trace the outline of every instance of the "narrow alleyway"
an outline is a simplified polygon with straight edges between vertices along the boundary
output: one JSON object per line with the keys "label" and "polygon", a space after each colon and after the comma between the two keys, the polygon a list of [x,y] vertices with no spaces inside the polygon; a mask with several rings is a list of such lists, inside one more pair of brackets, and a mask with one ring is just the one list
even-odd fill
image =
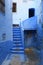
{"label": "narrow alleyway", "polygon": [[[20,55],[16,54],[10,54],[12,55],[9,54],[6,58],[2,64],[3,65],[40,65],[40,57],[38,56],[39,54],[38,55],[36,51],[35,48],[33,51],[32,49],[28,50],[30,49],[26,49],[25,52],[27,54],[23,55],[24,54]],[[32,52],[34,51],[35,50],[35,51],[36,52]],[[24,58],[23,59],[23,57],[24,57]]]}

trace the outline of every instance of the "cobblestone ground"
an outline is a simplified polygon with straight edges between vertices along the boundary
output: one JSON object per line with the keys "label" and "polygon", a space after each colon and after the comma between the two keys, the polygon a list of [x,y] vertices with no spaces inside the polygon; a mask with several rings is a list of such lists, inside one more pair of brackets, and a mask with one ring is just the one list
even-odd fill
{"label": "cobblestone ground", "polygon": [[19,57],[16,57],[12,59],[9,65],[40,65],[38,60],[36,61],[35,61],[28,59],[23,62],[21,62]]}
{"label": "cobblestone ground", "polygon": [[[40,60],[39,53],[38,55],[36,51],[36,53],[31,51],[30,49],[31,52],[26,53],[24,56],[24,61],[23,58],[23,54],[22,57],[19,55],[14,55],[12,54],[13,55],[8,55],[8,56],[2,64],[3,65],[40,65]],[[22,58],[22,59],[21,60],[21,58]]]}
{"label": "cobblestone ground", "polygon": [[1,65],[40,65],[38,59],[37,61],[33,61],[33,60],[27,58],[23,61],[21,63],[20,57],[18,56],[13,56],[13,57],[8,60],[8,59],[4,61],[5,62]]}

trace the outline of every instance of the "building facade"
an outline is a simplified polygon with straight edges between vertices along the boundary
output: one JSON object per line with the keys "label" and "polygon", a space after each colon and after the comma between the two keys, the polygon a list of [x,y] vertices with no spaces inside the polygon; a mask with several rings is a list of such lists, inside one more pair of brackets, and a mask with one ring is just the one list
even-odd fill
{"label": "building facade", "polygon": [[12,42],[12,11],[11,7],[12,9],[12,4],[11,0],[0,0],[0,65],[1,65],[4,60],[9,53],[10,49],[12,45],[11,46]]}
{"label": "building facade", "polygon": [[[43,48],[42,50],[43,46],[43,43],[42,45],[43,41],[41,41],[43,38],[43,28],[42,30],[43,26],[43,8],[42,10],[43,6],[43,1],[39,0],[41,1],[37,0],[1,0],[0,3],[0,54],[1,52],[0,57],[0,65],[2,64],[2,63],[8,55],[9,54],[20,54],[21,61],[25,60],[24,59],[24,50],[27,48],[33,48],[31,47],[38,49],[36,50],[40,53],[37,54],[39,54],[41,58],[41,63],[40,61],[41,64],[39,65],[43,65]],[[20,47],[18,43],[20,43],[21,46]],[[17,50],[18,48],[18,52]],[[16,43],[18,44],[15,44]]]}

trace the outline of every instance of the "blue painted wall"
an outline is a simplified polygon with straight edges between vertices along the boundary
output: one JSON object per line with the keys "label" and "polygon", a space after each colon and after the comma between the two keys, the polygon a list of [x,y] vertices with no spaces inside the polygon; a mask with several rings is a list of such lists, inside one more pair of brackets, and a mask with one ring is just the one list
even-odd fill
{"label": "blue painted wall", "polygon": [[[41,65],[43,65],[43,0],[41,0],[41,10],[40,15],[41,13],[41,18],[40,29],[38,29],[39,31],[39,35],[42,41],[42,43],[40,40],[41,44],[40,42],[41,46],[41,55],[40,53],[41,59]],[[39,28],[39,27],[38,26],[38,28]]]}
{"label": "blue painted wall", "polygon": [[4,14],[0,12],[0,42],[2,39],[2,35],[5,31],[5,18]]}
{"label": "blue painted wall", "polygon": [[[10,50],[12,47],[12,1],[10,0],[5,0],[5,14],[4,14],[0,12],[0,65],[1,65],[2,62],[10,52]],[[38,39],[42,37],[43,33],[42,32],[42,28],[40,22],[37,27],[38,35]],[[6,37],[4,41],[2,38],[2,34],[5,33],[6,35]],[[43,51],[42,49],[41,52],[41,53],[43,57],[42,51]],[[27,27],[26,25],[25,27]],[[38,10],[39,12],[39,9]],[[36,14],[39,15],[37,17],[40,15]],[[39,42],[40,42],[40,41],[39,40]],[[42,59],[42,61],[43,61],[43,60]]]}
{"label": "blue painted wall", "polygon": [[[12,40],[12,1],[8,0],[5,0],[5,13],[0,12],[0,41],[4,41],[2,39],[2,34],[5,33],[6,35],[6,40]],[[6,2],[7,2],[7,3],[6,4]]]}
{"label": "blue painted wall", "polygon": [[[12,1],[10,0],[5,0],[5,13],[2,13],[0,10],[0,65],[1,65],[1,64],[9,53],[10,53],[10,50],[12,46]],[[3,34],[7,34],[5,36],[5,39],[3,39]]]}
{"label": "blue painted wall", "polygon": [[36,16],[29,18],[25,20],[22,22],[21,21],[21,26],[23,30],[36,30],[37,28],[37,16]]}
{"label": "blue painted wall", "polygon": [[5,17],[6,17],[5,23],[6,21],[5,25],[6,23],[6,28],[7,40],[12,40],[12,0],[5,0],[5,4],[6,6],[5,11],[6,9],[5,15],[6,13]]}
{"label": "blue painted wall", "polygon": [[8,41],[0,43],[0,65],[1,65],[3,61],[4,61],[8,54],[11,54],[12,42],[13,41]]}

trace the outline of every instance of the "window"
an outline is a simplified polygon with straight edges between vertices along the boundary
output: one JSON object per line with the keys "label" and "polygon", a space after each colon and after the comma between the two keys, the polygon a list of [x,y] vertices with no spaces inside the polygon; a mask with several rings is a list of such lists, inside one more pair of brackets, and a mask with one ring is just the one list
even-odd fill
{"label": "window", "polygon": [[16,12],[16,3],[13,3],[13,6],[12,11],[15,12]]}
{"label": "window", "polygon": [[5,0],[0,0],[0,11],[4,13],[5,11]]}
{"label": "window", "polygon": [[35,10],[36,9],[32,8],[30,9],[29,10],[29,18],[34,16],[35,14]]}

